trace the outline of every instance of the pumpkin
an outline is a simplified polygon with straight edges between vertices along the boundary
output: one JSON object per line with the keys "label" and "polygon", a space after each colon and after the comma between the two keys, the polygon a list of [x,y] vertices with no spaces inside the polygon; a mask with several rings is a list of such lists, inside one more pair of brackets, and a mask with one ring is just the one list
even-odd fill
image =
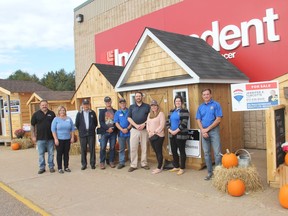
{"label": "pumpkin", "polygon": [[19,143],[12,143],[11,146],[12,150],[19,150],[21,146],[20,145]]}
{"label": "pumpkin", "polygon": [[74,134],[74,142],[75,144],[78,140],[78,138],[76,134]]}
{"label": "pumpkin", "polygon": [[285,159],[284,160],[286,165],[288,166],[288,151],[285,156]]}
{"label": "pumpkin", "polygon": [[120,146],[118,141],[117,139],[115,146],[115,150],[119,151],[120,150]]}
{"label": "pumpkin", "polygon": [[280,205],[285,208],[288,208],[288,184],[285,185],[280,188],[278,199],[279,198]]}
{"label": "pumpkin", "polygon": [[223,155],[222,160],[222,164],[225,168],[229,168],[238,166],[238,161],[237,157],[234,153],[230,153],[228,149],[226,149],[226,154]]}
{"label": "pumpkin", "polygon": [[229,181],[227,187],[228,194],[232,195],[230,196],[235,196],[237,197],[242,196],[245,192],[245,186],[244,182],[240,179],[233,179]]}

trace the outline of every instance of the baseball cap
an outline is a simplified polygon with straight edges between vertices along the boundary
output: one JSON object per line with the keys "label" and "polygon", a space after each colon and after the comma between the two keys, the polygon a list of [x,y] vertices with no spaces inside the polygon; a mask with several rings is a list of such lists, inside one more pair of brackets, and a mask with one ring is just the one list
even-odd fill
{"label": "baseball cap", "polygon": [[108,96],[107,95],[104,99],[104,102],[110,102],[111,100],[112,99]]}
{"label": "baseball cap", "polygon": [[125,102],[127,101],[123,98],[120,98],[119,103]]}
{"label": "baseball cap", "polygon": [[90,101],[88,99],[84,99],[82,102],[83,105],[87,104],[85,105],[90,104]]}
{"label": "baseball cap", "polygon": [[152,100],[150,104],[150,105],[154,105],[158,106],[158,102],[156,100]]}

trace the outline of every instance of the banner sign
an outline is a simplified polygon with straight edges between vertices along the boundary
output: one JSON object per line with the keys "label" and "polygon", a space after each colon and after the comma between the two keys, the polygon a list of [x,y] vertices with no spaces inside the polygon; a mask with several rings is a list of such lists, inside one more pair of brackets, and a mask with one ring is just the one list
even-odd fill
{"label": "banner sign", "polygon": [[267,109],[273,106],[279,105],[279,92],[278,81],[269,81],[265,82],[244,83],[240,84],[231,84],[232,107],[232,111],[241,111],[258,110],[262,110]]}

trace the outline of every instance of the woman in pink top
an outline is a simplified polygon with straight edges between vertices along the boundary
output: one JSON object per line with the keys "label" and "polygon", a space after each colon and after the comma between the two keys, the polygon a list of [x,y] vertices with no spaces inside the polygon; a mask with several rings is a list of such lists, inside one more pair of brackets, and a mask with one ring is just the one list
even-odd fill
{"label": "woman in pink top", "polygon": [[[163,155],[162,150],[165,133],[164,134],[165,120],[165,116],[163,112],[161,111],[157,101],[153,100],[152,100],[150,104],[151,108],[147,118],[146,127],[151,145],[156,154],[156,159],[157,157],[158,164],[157,168],[152,171],[152,174],[156,174],[161,172],[162,171],[163,159]],[[157,139],[150,140],[150,139],[154,134],[159,135]]]}

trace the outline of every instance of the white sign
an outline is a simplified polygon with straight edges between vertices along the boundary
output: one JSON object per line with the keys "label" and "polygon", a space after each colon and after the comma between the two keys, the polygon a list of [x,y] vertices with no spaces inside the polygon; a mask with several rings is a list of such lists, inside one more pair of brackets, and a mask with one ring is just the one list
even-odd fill
{"label": "white sign", "polygon": [[269,81],[265,82],[244,83],[240,84],[231,84],[232,107],[232,111],[243,111],[260,110],[264,110],[269,108],[273,106],[279,105],[279,90],[278,81]]}
{"label": "white sign", "polygon": [[[198,129],[189,129],[188,132],[189,137],[186,142],[185,153],[186,151],[186,156],[189,157],[201,158],[201,141],[200,143],[201,137],[200,130]],[[170,139],[169,141],[169,145],[167,146],[169,151],[169,154],[172,155],[172,153],[170,143]],[[178,149],[178,153],[180,156],[180,153]]]}

